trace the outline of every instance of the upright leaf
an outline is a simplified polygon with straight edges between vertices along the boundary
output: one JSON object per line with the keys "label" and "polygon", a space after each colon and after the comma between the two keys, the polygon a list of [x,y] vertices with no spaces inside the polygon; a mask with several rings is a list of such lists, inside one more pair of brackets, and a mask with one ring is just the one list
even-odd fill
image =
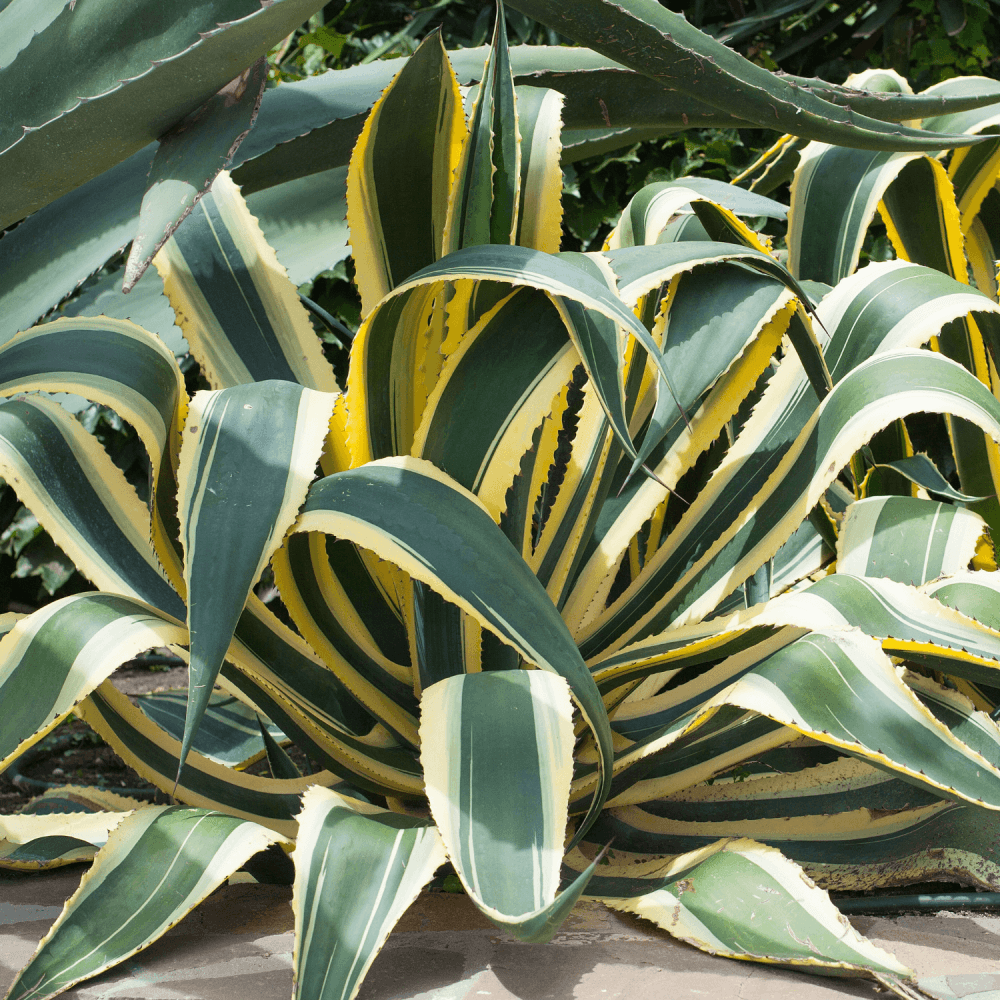
{"label": "upright leaf", "polygon": [[348,218],[354,255],[358,263],[359,287],[365,315],[392,289],[441,255],[453,172],[457,164],[465,127],[460,91],[438,33],[426,39],[385,90],[368,117],[353,152],[348,173]]}
{"label": "upright leaf", "polygon": [[448,215],[444,247],[449,252],[465,247],[489,243],[502,244],[514,242],[517,233],[521,178],[521,137],[518,127],[517,101],[507,42],[503,2],[498,0],[492,45],[470,116],[469,129],[456,174]]}

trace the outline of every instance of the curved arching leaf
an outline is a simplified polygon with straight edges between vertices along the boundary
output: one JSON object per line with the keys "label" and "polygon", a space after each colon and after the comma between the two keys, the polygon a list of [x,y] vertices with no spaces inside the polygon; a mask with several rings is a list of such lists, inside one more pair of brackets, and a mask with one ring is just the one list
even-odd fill
{"label": "curved arching leaf", "polygon": [[270,379],[291,381],[325,392],[336,392],[336,383],[299,296],[228,173],[222,173],[154,259],[168,297],[192,351],[214,389]]}
{"label": "curved arching leaf", "polygon": [[606,712],[596,688],[563,621],[537,579],[477,500],[425,461],[409,458],[387,459],[326,477],[313,486],[293,531],[318,531],[348,539],[397,565],[470,614],[529,661],[566,679],[586,721],[599,743],[602,773],[588,816],[578,832],[580,837],[605,800],[610,784],[611,741]]}
{"label": "curved arching leaf", "polygon": [[770,128],[816,140],[873,149],[936,149],[970,144],[970,139],[893,126],[849,112],[764,70],[690,25],[683,15],[666,9],[653,0],[586,0],[517,0],[511,5],[536,20],[658,81],[711,105],[735,113],[763,128]]}

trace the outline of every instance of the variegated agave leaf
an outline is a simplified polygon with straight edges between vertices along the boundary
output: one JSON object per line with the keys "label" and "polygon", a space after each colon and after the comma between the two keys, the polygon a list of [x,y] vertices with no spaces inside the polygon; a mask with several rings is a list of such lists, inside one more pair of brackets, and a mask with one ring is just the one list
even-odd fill
{"label": "variegated agave leaf", "polygon": [[[234,179],[223,171],[155,257],[156,276],[211,389],[189,399],[172,353],[136,321],[68,316],[21,333],[0,348],[0,472],[97,589],[0,624],[1,766],[74,711],[145,777],[184,805],[151,809],[109,800],[100,815],[15,817],[0,826],[0,868],[43,868],[95,857],[93,870],[17,982],[13,997],[58,992],[143,948],[259,848],[295,839],[296,997],[352,997],[398,917],[447,858],[481,912],[525,940],[547,940],[582,893],[655,920],[672,933],[718,955],[870,977],[905,996],[910,971],[847,926],[824,890],[855,892],[939,877],[996,889],[1000,864],[985,830],[1000,807],[1000,624],[992,543],[1000,420],[996,389],[995,146],[974,136],[993,119],[957,92],[938,128],[966,136],[948,166],[922,152],[940,141],[928,130],[846,115],[842,91],[776,84],[646,0],[574,4],[580,31],[624,24],[656,42],[634,69],[657,77],[691,53],[721,61],[720,87],[740,81],[744,117],[768,107],[818,140],[854,138],[870,152],[780,142],[755,170],[774,181],[798,158],[785,267],[747,220],[788,214],[761,195],[692,179],[640,191],[599,254],[560,254],[560,128],[585,124],[579,81],[558,94],[524,71],[534,57],[507,48],[500,18],[491,49],[451,59],[429,38],[396,74],[379,65],[353,75],[358,112],[313,130],[296,89],[277,89],[288,122],[271,122]],[[274,171],[312,185],[317,152],[361,130],[343,184],[364,315],[342,394],[293,283],[267,239],[267,205],[296,203],[304,187],[277,190]],[[151,504],[144,505],[93,437],[37,389],[68,390],[113,407],[136,428],[152,466]],[[133,705],[108,680],[119,662],[162,644],[191,658],[190,692]],[[926,411],[946,414],[960,489],[914,447],[906,419]],[[898,259],[856,270],[858,251],[876,210],[886,222]],[[293,631],[254,595],[269,563]],[[71,946],[84,925],[107,928],[103,950],[82,956]],[[555,24],[569,7],[560,0],[518,0]],[[281,746],[287,739],[316,766],[303,775]],[[303,250],[294,280],[324,267]],[[904,107],[928,112],[935,94],[906,96]],[[459,82],[480,80],[465,116]],[[146,891],[155,877],[172,886],[170,898]],[[266,756],[271,778],[244,770]]]}

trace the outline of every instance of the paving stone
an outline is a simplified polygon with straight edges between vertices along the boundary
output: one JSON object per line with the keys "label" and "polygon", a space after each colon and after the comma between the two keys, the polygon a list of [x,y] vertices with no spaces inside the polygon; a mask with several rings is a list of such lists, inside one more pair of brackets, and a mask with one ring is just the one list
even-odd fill
{"label": "paving stone", "polygon": [[[526,945],[494,927],[461,895],[425,894],[407,911],[372,966],[358,1000],[612,1000],[619,998],[717,1000],[836,1000],[848,997],[885,998],[867,981],[824,977],[713,957],[675,941],[649,923],[590,904],[579,905],[551,944]],[[285,1000],[291,996],[292,938],[291,888],[246,883],[224,886],[156,943],[118,967],[65,993],[69,1000]],[[1000,918],[970,913],[943,913],[934,915],[853,918],[854,926],[916,970],[926,991],[940,1000],[1000,1000]],[[80,881],[82,866],[34,875],[0,873],[0,996],[5,992]]]}

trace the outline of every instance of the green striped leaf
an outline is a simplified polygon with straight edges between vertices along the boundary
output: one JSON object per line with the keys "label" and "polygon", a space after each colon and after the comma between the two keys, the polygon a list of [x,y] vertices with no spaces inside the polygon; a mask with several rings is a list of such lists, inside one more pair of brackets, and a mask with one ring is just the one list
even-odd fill
{"label": "green striped leaf", "polygon": [[[416,433],[411,453],[429,461],[479,497],[497,521],[506,504],[506,490],[518,471],[528,435],[551,410],[554,398],[570,379],[578,358],[567,341],[565,327],[559,314],[545,294],[531,289],[518,289],[495,305],[468,333],[444,365]],[[523,343],[515,335],[530,322],[533,336]]]}
{"label": "green striped leaf", "polygon": [[923,453],[891,461],[878,463],[873,468],[891,470],[900,474],[913,483],[922,488],[952,501],[974,503],[988,498],[984,496],[970,496],[954,488],[928,456]]}
{"label": "green striped leaf", "polygon": [[[769,844],[803,867],[807,875],[827,890],[861,892],[924,881],[954,881],[992,891],[1000,884],[1000,858],[981,806],[948,802],[852,757],[823,758],[829,749],[805,740],[796,745],[766,752],[710,784],[701,783],[659,800],[606,812],[592,834],[615,839],[615,863],[623,866],[620,874],[597,875],[590,889],[624,895],[642,892],[625,866],[630,854],[667,856],[704,849],[723,837],[744,836]],[[572,868],[580,867],[580,858],[570,858]]]}
{"label": "green striped leaf", "polygon": [[994,573],[986,572],[965,573],[961,572],[947,578],[930,582],[923,587],[922,591],[941,603],[958,610],[993,630],[1000,630],[1000,616],[997,612],[997,606],[995,594],[1000,593],[1000,581]]}
{"label": "green striped leaf", "polygon": [[192,401],[184,435],[178,479],[178,512],[184,556],[190,642],[190,691],[181,758],[182,766],[250,591],[295,518],[313,476],[332,415],[334,397],[292,383],[265,381],[196,395]]}
{"label": "green striped leaf", "polygon": [[287,838],[294,838],[296,831],[295,816],[300,804],[300,797],[310,785],[338,786],[351,793],[352,788],[327,769],[298,779],[276,779],[248,774],[213,762],[193,750],[186,756],[181,780],[177,781],[181,743],[150,720],[107,680],[78,706],[75,712],[111,746],[117,754],[150,783],[185,804],[215,810],[259,824]]}
{"label": "green striped leaf", "polygon": [[6,481],[14,486],[19,498],[36,516],[55,541],[82,573],[105,590],[138,598],[177,618],[184,618],[184,606],[165,574],[150,544],[150,514],[102,447],[64,408],[41,396],[28,396],[0,404],[0,468]]}
{"label": "green striped leaf", "polygon": [[363,979],[392,928],[446,858],[439,834],[430,823],[345,799],[333,792],[313,787],[304,795],[294,856],[295,876],[292,905],[295,917],[294,981],[293,996],[298,1000],[354,1000]]}
{"label": "green striped leaf", "polygon": [[430,807],[447,852],[470,896],[484,914],[523,941],[549,940],[586,886],[589,872],[559,894],[560,867],[568,817],[567,809],[573,765],[573,725],[569,686],[559,677],[538,671],[505,670],[447,678],[423,690],[421,705],[421,757]]}
{"label": "green striped leaf", "polygon": [[145,807],[123,820],[115,830],[33,956],[14,982],[8,997],[12,1000],[35,996],[54,996],[76,983],[102,972],[157,940],[257,852],[280,840],[275,834],[255,824],[212,811],[175,807]]}
{"label": "green striped leaf", "polygon": [[330,392],[337,391],[335,379],[295,288],[227,172],[223,171],[154,259],[181,328],[207,379],[215,389],[272,379],[297,382],[309,388]]}
{"label": "green striped leaf", "polygon": [[560,164],[563,97],[557,90],[522,86],[516,88],[518,129],[520,136],[520,179],[516,237],[512,240],[517,244],[550,253],[558,253],[561,243],[563,210],[562,205],[562,173]]}
{"label": "green striped leaf", "polygon": [[672,935],[710,953],[790,965],[803,970],[820,972],[826,969],[866,974],[886,985],[912,978],[913,972],[855,931],[822,890],[776,850],[746,839],[723,841],[675,860],[656,888],[633,898],[600,897],[607,905],[654,921]]}
{"label": "green striped leaf", "polygon": [[607,241],[607,249],[655,244],[673,217],[693,203],[710,201],[737,214],[784,219],[788,213],[786,207],[775,201],[734,186],[706,178],[688,177],[679,180],[645,185],[630,201]]}
{"label": "green striped leaf", "polygon": [[0,247],[0,341],[6,342],[17,332],[29,328],[127,244],[133,237],[146,178],[156,147],[151,143],[136,153],[36,212],[14,229],[6,233]]}
{"label": "green striped leaf", "polygon": [[852,455],[874,432],[905,413],[938,410],[960,414],[993,435],[1000,431],[1000,410],[988,389],[961,367],[929,352],[898,351],[878,355],[859,365],[838,384],[806,424],[793,447],[773,467],[774,477],[746,510],[665,595],[650,588],[655,579],[663,586],[667,551],[661,549],[633,591],[647,593],[657,608],[633,626],[625,619],[641,607],[627,591],[590,629],[581,648],[588,659],[611,641],[616,649],[633,639],[654,634],[669,625],[699,619],[776,552],[781,542],[799,525]]}
{"label": "green striped leaf", "polygon": [[936,578],[968,569],[983,545],[989,546],[987,525],[974,511],[944,503],[905,497],[874,497],[859,501],[849,507],[839,535],[837,557],[838,572],[860,576],[887,577],[905,584],[919,585]]}
{"label": "green striped leaf", "polygon": [[564,677],[599,744],[602,773],[590,812],[580,829],[584,830],[600,808],[609,788],[611,747],[607,717],[597,689],[557,611],[536,578],[478,501],[428,462],[398,457],[329,476],[314,485],[293,531],[320,531],[347,539],[396,564],[464,610],[530,662]]}
{"label": "green striped leaf", "polygon": [[[390,601],[363,556],[348,542],[338,542],[318,533],[290,535],[273,560],[275,577],[285,604],[301,632],[351,695],[402,741],[417,747],[417,707],[409,658],[408,639],[397,607]],[[304,693],[301,680],[295,686],[297,693]]]}
{"label": "green striped leaf", "polygon": [[456,173],[443,246],[445,252],[482,244],[508,244],[514,242],[518,229],[522,159],[516,96],[508,49],[503,3],[499,0],[490,52],[469,118],[469,130]]}
{"label": "green striped leaf", "polygon": [[123,291],[130,292],[156,253],[208,189],[219,172],[229,166],[236,149],[251,129],[263,95],[267,72],[266,58],[262,57],[227,84],[213,97],[161,138],[152,165],[139,216],[139,228],[126,263]]}
{"label": "green striped leaf", "polygon": [[441,256],[445,242],[446,222],[453,173],[458,164],[459,144],[466,135],[460,91],[438,34],[427,38],[392,81],[372,110],[352,154],[348,177],[348,221],[354,255],[357,261],[363,312],[366,316],[389,291]]}
{"label": "green striped leaf", "polygon": [[[913,155],[851,150],[812,142],[802,152],[794,175],[791,199],[795,209],[788,232],[789,268],[797,276],[834,284],[856,269],[862,243],[883,191]],[[834,240],[829,239],[831,213],[839,211],[847,217],[834,217]],[[813,235],[821,230],[828,238],[818,239]],[[858,198],[858,187],[863,181],[862,198]],[[847,195],[849,200],[837,196]]]}
{"label": "green striped leaf", "polygon": [[[709,721],[722,705],[756,713],[790,727],[819,742],[863,758],[930,791],[995,809],[999,806],[1000,772],[979,754],[962,743],[928,711],[901,680],[877,641],[855,632],[816,631],[777,651],[684,717],[654,736],[656,701],[626,705],[615,714],[614,727],[636,741],[648,734],[643,742],[621,753],[616,761],[616,776],[621,778],[623,769],[658,752],[668,759],[676,750],[667,749]],[[633,804],[657,797],[655,779],[639,779],[609,801],[612,806]]]}
{"label": "green striped leaf", "polygon": [[263,720],[258,717],[259,732],[263,742],[269,767],[272,777],[276,779],[293,780],[301,776],[301,772],[281,746],[271,735]]}
{"label": "green striped leaf", "polygon": [[[130,811],[141,806],[139,802],[104,793],[107,798],[120,800],[113,804],[119,811],[40,812],[0,816],[0,869],[16,871],[41,871],[92,860],[98,851],[106,842],[110,833]],[[111,802],[103,802],[106,808],[112,807]]]}

